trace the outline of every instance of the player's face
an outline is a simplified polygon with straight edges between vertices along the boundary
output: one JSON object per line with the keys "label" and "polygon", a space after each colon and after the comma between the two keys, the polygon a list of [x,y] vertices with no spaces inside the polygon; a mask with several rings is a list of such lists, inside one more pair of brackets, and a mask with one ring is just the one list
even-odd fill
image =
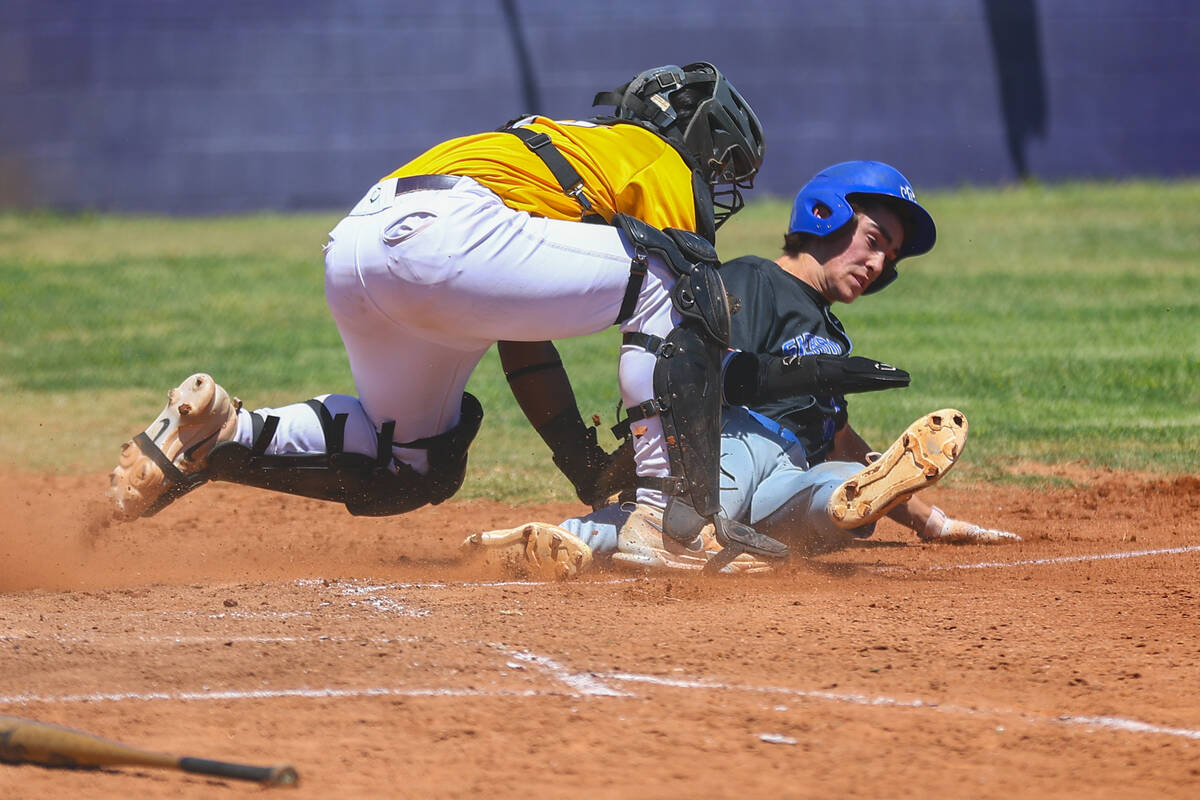
{"label": "player's face", "polygon": [[858,298],[881,274],[887,263],[894,261],[903,242],[904,229],[899,217],[885,205],[873,205],[856,213],[852,235],[838,238],[846,245],[824,258],[821,291],[830,302],[849,303]]}

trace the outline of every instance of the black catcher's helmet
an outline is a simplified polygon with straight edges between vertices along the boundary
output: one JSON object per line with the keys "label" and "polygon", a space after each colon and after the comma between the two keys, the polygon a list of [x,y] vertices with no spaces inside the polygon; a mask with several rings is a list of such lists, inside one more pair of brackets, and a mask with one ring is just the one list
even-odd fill
{"label": "black catcher's helmet", "polygon": [[597,94],[592,105],[616,105],[616,118],[638,122],[667,139],[700,170],[712,190],[717,227],[744,205],[740,190],[752,188],[754,176],[762,163],[764,148],[762,129],[755,113],[733,85],[711,63],[697,62],[685,66],[667,65],[644,71],[616,90]]}

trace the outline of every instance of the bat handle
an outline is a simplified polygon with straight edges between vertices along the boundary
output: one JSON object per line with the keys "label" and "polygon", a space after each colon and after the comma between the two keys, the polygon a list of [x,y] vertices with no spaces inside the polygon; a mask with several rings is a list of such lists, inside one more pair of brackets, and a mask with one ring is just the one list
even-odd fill
{"label": "bat handle", "polygon": [[179,766],[182,770],[193,773],[217,776],[266,783],[272,785],[295,785],[298,781],[298,774],[292,766],[280,765],[269,767],[256,766],[218,761],[192,757],[180,757]]}

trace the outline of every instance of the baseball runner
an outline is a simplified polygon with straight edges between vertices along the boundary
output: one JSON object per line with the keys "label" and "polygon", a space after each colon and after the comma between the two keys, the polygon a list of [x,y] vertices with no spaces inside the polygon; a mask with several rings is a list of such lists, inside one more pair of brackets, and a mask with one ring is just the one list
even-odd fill
{"label": "baseball runner", "polygon": [[[504,341],[505,366],[529,417],[543,421],[540,431],[578,486],[605,456],[581,435],[586,430],[570,397],[528,391],[527,378],[555,381],[562,363],[537,360],[551,351],[550,339],[588,335],[616,323],[626,335],[619,359],[620,394],[626,407],[640,412],[633,448],[641,502],[653,511],[668,537],[685,547],[697,545],[707,525],[728,558],[744,552],[768,559],[785,557],[786,547],[720,514],[717,482],[721,361],[728,344],[730,311],[711,242],[719,225],[742,206],[741,190],[750,187],[763,157],[763,135],[753,110],[716,66],[700,63],[650,69],[613,91],[597,94],[594,105],[615,105],[615,115],[584,121],[557,121],[530,115],[495,131],[442,142],[376,183],[332,232],[324,249],[326,297],[347,353],[358,396],[330,394],[289,406],[248,411],[209,375],[199,372],[168,393],[168,405],[143,432],[125,444],[107,493],[121,519],[150,515],[208,480],[224,480],[342,503],[355,515],[390,515],[446,500],[462,485],[469,446],[481,422],[482,408],[464,389],[472,371],[491,344]],[[845,391],[883,389],[898,373],[859,364],[833,371],[847,376]],[[813,372],[776,367],[774,383],[758,399],[793,391]]]}
{"label": "baseball runner", "polygon": [[[782,256],[774,262],[751,255],[725,263],[720,270],[732,293],[741,298],[745,312],[733,318],[732,346],[796,359],[812,353],[848,355],[853,345],[831,307],[834,302],[849,303],[887,287],[898,278],[897,263],[903,258],[925,254],[935,245],[935,222],[918,201],[909,181],[895,168],[877,161],[850,161],[823,169],[796,194]],[[756,413],[777,424],[782,435],[800,442],[809,466],[836,463],[866,464],[873,459],[872,449],[849,424],[848,404],[843,392],[827,391],[749,405]],[[994,543],[1020,541],[1016,535],[955,520],[915,495],[893,505],[887,516],[908,527],[924,540],[960,543]]]}
{"label": "baseball runner", "polygon": [[[1020,541],[1020,537],[951,518],[915,495],[941,478],[954,465],[966,442],[967,420],[961,412],[947,408],[919,418],[884,453],[874,453],[849,424],[846,397],[833,385],[757,403],[747,392],[762,381],[762,360],[745,357],[751,353],[769,353],[790,364],[817,357],[845,358],[852,343],[830,306],[881,290],[896,279],[898,260],[930,251],[937,235],[934,223],[901,173],[880,162],[859,161],[839,164],[820,172],[797,194],[782,256],[774,262],[749,255],[721,265],[721,274],[727,288],[742,304],[732,319],[731,344],[740,351],[728,357],[725,368],[725,400],[752,408],[726,407],[721,440],[721,504],[723,513],[803,553],[823,552],[872,533],[875,521],[886,515],[913,529],[923,541],[988,544]],[[575,574],[584,557],[611,556],[615,565],[697,569],[717,563],[679,547],[655,529],[655,519],[639,504],[613,505],[555,527],[539,523],[471,536],[464,544],[466,550],[514,554],[543,572],[557,576]],[[723,567],[731,573],[768,569],[763,560],[743,553]]]}

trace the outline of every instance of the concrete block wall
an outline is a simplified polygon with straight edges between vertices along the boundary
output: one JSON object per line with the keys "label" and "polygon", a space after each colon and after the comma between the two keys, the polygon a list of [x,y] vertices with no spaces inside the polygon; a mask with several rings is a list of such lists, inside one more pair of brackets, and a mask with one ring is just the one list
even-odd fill
{"label": "concrete block wall", "polygon": [[651,65],[707,60],[717,64],[748,97],[764,123],[769,150],[756,192],[788,196],[821,165],[852,158],[878,158],[899,166],[918,188],[968,183],[997,184],[1027,175],[1042,179],[1149,176],[1175,177],[1200,175],[1200,5],[1189,0],[871,0],[837,3],[808,0],[692,0],[688,3],[620,0],[584,5],[551,0],[441,0],[431,3],[391,0],[0,0],[0,207],[211,213],[266,209],[347,208],[379,177],[441,139],[492,128],[528,110],[561,117],[589,117],[591,97]]}

